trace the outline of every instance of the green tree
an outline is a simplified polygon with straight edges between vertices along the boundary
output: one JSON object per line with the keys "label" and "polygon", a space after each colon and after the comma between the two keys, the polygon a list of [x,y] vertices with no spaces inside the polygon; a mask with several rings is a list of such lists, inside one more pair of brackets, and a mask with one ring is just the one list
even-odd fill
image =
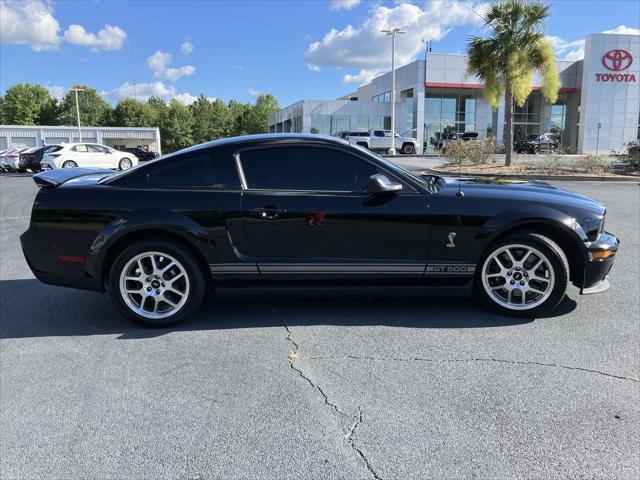
{"label": "green tree", "polygon": [[194,129],[193,134],[195,143],[200,143],[229,136],[231,129],[231,115],[228,106],[222,101],[218,99],[211,101],[203,95],[199,95],[201,96],[189,107],[193,115],[194,123]]}
{"label": "green tree", "polygon": [[[111,105],[102,98],[95,89],[84,85],[75,85],[71,88],[80,88],[85,90],[77,92],[81,124],[84,126],[106,126],[112,123],[111,115],[112,111]],[[69,90],[62,99],[61,104],[61,116],[60,114],[61,123],[65,125],[77,125],[76,103],[74,91]]]}
{"label": "green tree", "polygon": [[4,115],[5,119],[8,124],[23,125],[36,125],[41,124],[41,115],[45,114],[50,111],[52,105],[55,101],[43,86],[28,84],[15,84],[7,90],[4,97],[3,106]]}
{"label": "green tree", "polygon": [[8,119],[5,106],[5,100],[4,96],[0,96],[0,125],[3,125],[8,124]]}
{"label": "green tree", "polygon": [[246,103],[242,103],[235,100],[231,100],[228,105],[231,118],[231,129],[230,134],[233,136],[247,135],[249,133],[248,128],[248,121],[251,105]]}
{"label": "green tree", "polygon": [[270,114],[277,112],[280,108],[277,101],[273,95],[269,94],[262,94],[257,99],[255,105],[251,106],[247,114],[245,126],[248,133],[255,134],[268,132],[268,118]]}
{"label": "green tree", "polygon": [[504,91],[505,107],[505,142],[506,154],[505,165],[510,165],[513,147],[513,101],[522,107],[532,89],[532,81],[535,70],[542,74],[542,94],[551,104],[556,101],[560,84],[560,80],[556,70],[553,50],[541,31],[544,20],[550,15],[549,7],[539,0],[530,1],[522,0],[505,0],[491,5],[483,16],[490,33],[489,38],[471,36],[467,49],[469,73],[478,77],[485,83],[485,96],[488,102],[495,110]]}
{"label": "green tree", "polygon": [[153,121],[158,119],[151,107],[148,103],[142,103],[134,99],[126,99],[119,102],[113,111],[112,118],[112,125],[122,127],[156,127],[158,123]]}
{"label": "green tree", "polygon": [[163,151],[169,153],[193,145],[194,141],[193,133],[194,121],[191,111],[188,107],[173,99],[167,107],[161,111],[159,124]]}

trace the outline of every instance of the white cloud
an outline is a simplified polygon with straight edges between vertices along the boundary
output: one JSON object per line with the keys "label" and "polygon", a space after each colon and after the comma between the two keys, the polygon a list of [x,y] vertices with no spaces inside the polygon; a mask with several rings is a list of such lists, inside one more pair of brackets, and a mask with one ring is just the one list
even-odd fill
{"label": "white cloud", "polygon": [[190,65],[186,65],[178,68],[171,68],[167,69],[165,73],[167,78],[172,81],[176,81],[183,76],[189,76],[194,74],[196,70],[194,66]]}
{"label": "white cloud", "polygon": [[572,41],[567,41],[557,36],[547,36],[546,38],[550,43],[555,53],[556,57],[560,60],[568,60],[575,61],[584,58],[584,39]]}
{"label": "white cloud", "polygon": [[321,70],[321,67],[317,65],[309,63],[310,64],[307,64],[308,69],[313,72],[317,72]]}
{"label": "white cloud", "polygon": [[65,40],[72,44],[89,47],[92,51],[96,52],[102,50],[120,50],[128,34],[118,26],[106,25],[96,34],[88,32],[81,25],[73,24],[65,31],[64,36]]}
{"label": "white cloud", "polygon": [[176,68],[170,66],[172,62],[172,58],[171,54],[158,50],[152,55],[148,57],[146,62],[148,67],[156,78],[164,79],[168,79],[172,81],[176,81],[183,76],[188,76],[193,75],[196,71],[195,67],[191,65],[188,65]]}
{"label": "white cloud", "polygon": [[93,51],[121,49],[127,35],[125,31],[118,26],[106,25],[96,34],[87,32],[83,26],[75,24],[69,26],[62,37],[60,33],[60,25],[53,14],[53,2],[41,0],[1,0],[0,5],[0,42],[10,44],[28,44],[35,51],[55,51],[63,40],[73,44],[88,47]]}
{"label": "white cloud", "polygon": [[364,69],[365,70],[361,70],[357,75],[346,74],[343,76],[342,83],[345,85],[353,84],[356,85],[362,85],[368,83],[377,76],[378,72]]}
{"label": "white cloud", "polygon": [[408,33],[397,36],[396,47],[396,65],[402,65],[411,62],[424,47],[422,40],[440,40],[456,25],[482,25],[482,21],[477,12],[485,8],[485,4],[474,2],[470,0],[435,0],[422,7],[409,3],[400,3],[392,7],[377,4],[372,7],[369,17],[359,26],[348,25],[341,30],[333,28],[319,41],[310,43],[304,57],[306,62],[316,67],[327,66],[358,68],[358,74],[348,74],[343,77],[343,83],[355,83],[364,82],[379,73],[390,69],[391,41],[381,30],[396,27],[404,29]]}
{"label": "white cloud", "polygon": [[3,0],[0,4],[0,42],[10,44],[29,44],[34,51],[49,51],[57,48],[61,40],[59,34],[60,26],[58,21],[54,18],[52,4],[39,0],[19,1]]}
{"label": "white cloud", "polygon": [[188,93],[181,93],[173,96],[173,97],[181,103],[185,105],[189,105],[193,103],[199,98]]}
{"label": "white cloud", "polygon": [[[557,58],[561,60],[565,60],[576,61],[584,58],[584,48],[585,40],[581,39],[573,41],[568,41],[556,36],[546,36],[547,40],[551,43]],[[615,34],[640,35],[640,30],[622,25],[621,25],[613,29],[603,31],[604,34]]]}
{"label": "white cloud", "polygon": [[338,10],[343,9],[350,10],[357,6],[357,5],[361,3],[361,0],[331,0],[330,7],[331,10]]}
{"label": "white cloud", "polygon": [[254,96],[255,97],[259,96],[261,92],[254,88],[249,88],[247,92],[250,96]]}
{"label": "white cloud", "polygon": [[187,55],[191,53],[194,49],[194,47],[192,43],[188,41],[184,41],[180,46],[180,49],[182,54]]}
{"label": "white cloud", "polygon": [[134,98],[145,103],[151,96],[159,97],[166,101],[174,99],[185,105],[189,105],[198,99],[198,97],[185,92],[180,93],[176,91],[175,87],[166,85],[160,81],[157,82],[132,84],[127,81],[115,89],[107,92],[99,92],[104,96],[115,101],[119,101],[129,98]]}
{"label": "white cloud", "polygon": [[56,99],[59,100],[63,98],[67,90],[66,88],[61,86],[55,85],[45,85],[44,87],[46,88],[51,96]]}
{"label": "white cloud", "polygon": [[640,29],[637,29],[623,25],[619,25],[619,26],[615,28],[610,30],[604,31],[601,33],[610,34],[619,34],[636,35],[640,35]]}

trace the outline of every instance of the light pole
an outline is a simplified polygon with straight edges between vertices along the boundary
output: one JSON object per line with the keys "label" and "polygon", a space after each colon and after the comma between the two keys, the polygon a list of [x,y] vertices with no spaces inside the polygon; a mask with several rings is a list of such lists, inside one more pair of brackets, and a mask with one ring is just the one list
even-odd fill
{"label": "light pole", "polygon": [[407,33],[398,28],[394,28],[390,30],[382,30],[381,32],[392,38],[392,77],[391,100],[391,147],[389,151],[391,155],[396,155],[395,142],[395,40],[396,34],[402,34]]}
{"label": "light pole", "polygon": [[78,92],[86,90],[82,88],[73,88],[69,89],[75,93],[75,99],[77,116],[78,132],[79,138],[79,142],[82,142],[81,124],[80,119],[80,115],[78,97]]}

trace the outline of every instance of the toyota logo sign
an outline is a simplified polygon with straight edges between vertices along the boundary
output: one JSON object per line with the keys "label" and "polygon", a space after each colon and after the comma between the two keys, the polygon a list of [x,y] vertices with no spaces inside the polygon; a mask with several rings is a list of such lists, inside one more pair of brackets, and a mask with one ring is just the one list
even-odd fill
{"label": "toyota logo sign", "polygon": [[628,51],[620,49],[615,49],[607,52],[603,55],[602,59],[602,63],[605,68],[611,71],[621,71],[626,69],[630,67],[633,62],[633,57]]}

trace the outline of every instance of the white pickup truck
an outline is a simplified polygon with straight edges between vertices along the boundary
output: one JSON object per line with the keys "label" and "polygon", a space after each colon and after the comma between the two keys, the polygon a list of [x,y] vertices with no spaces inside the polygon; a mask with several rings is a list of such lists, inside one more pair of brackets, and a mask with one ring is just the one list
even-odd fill
{"label": "white pickup truck", "polygon": [[[359,145],[373,151],[384,152],[388,151],[391,147],[391,130],[372,130],[368,131],[347,132],[343,138],[353,144]],[[395,137],[395,148],[403,154],[415,154],[419,142],[416,138],[400,136],[396,132]]]}

